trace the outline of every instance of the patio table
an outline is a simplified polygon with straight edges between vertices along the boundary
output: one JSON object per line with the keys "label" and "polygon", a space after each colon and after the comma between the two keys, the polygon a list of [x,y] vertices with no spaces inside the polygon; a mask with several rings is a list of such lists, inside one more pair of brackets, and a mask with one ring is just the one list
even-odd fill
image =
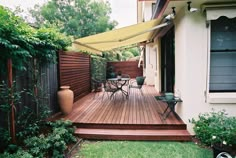
{"label": "patio table", "polygon": [[112,99],[112,97],[116,92],[120,91],[122,92],[122,96],[123,95],[127,96],[125,97],[128,98],[128,91],[126,91],[123,89],[124,85],[126,85],[127,82],[129,82],[130,78],[108,78],[110,79],[106,79],[114,86],[115,86],[116,90],[112,92],[111,97]]}
{"label": "patio table", "polygon": [[[161,115],[162,115],[164,120],[168,117],[171,112],[176,116],[177,116],[176,112],[175,111],[175,107],[178,102],[182,102],[181,98],[177,97],[175,97],[172,99],[170,100],[165,98],[167,97],[163,96],[155,96],[156,99],[166,103],[167,105],[166,109],[164,111]],[[169,112],[168,110],[169,108]]]}

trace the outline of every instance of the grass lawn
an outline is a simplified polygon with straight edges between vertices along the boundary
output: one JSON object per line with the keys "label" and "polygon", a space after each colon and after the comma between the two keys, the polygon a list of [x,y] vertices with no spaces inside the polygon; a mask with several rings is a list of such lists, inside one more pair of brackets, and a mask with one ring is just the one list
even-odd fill
{"label": "grass lawn", "polygon": [[197,145],[191,142],[165,142],[143,141],[90,141],[86,141],[82,143],[80,148],[78,152],[74,157],[75,158],[79,157],[80,158],[212,158],[213,156],[212,151],[208,149],[201,148]]}

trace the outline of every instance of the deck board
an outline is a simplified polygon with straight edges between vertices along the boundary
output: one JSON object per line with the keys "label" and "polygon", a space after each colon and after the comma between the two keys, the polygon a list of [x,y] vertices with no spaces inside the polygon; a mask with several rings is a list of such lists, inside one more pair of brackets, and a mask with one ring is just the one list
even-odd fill
{"label": "deck board", "polygon": [[185,141],[191,141],[191,136],[186,129],[186,125],[181,119],[181,118],[171,113],[168,118],[164,120],[161,115],[167,106],[164,102],[156,100],[155,96],[159,95],[153,86],[148,86],[144,85],[143,88],[143,96],[138,89],[131,89],[128,99],[124,98],[121,93],[117,93],[113,99],[108,98],[106,93],[103,98],[103,92],[95,93],[90,93],[74,103],[73,110],[68,116],[59,115],[56,119],[62,118],[71,120],[77,127],[75,134],[79,135],[81,138],[94,139],[98,139],[131,140],[162,140]]}
{"label": "deck board", "polygon": [[143,97],[138,89],[131,89],[130,94],[128,99],[124,98],[121,93],[117,93],[113,99],[108,98],[106,93],[103,98],[103,92],[99,92],[95,94],[91,93],[74,103],[73,110],[70,114],[63,118],[68,119],[75,123],[82,123],[105,124],[120,124],[118,125],[127,124],[145,124],[149,125],[172,124],[184,124],[182,120],[171,113],[167,119],[163,120],[161,115],[166,107],[167,105],[161,101],[157,101],[154,96],[159,95],[153,86],[143,86],[143,91],[144,95]]}

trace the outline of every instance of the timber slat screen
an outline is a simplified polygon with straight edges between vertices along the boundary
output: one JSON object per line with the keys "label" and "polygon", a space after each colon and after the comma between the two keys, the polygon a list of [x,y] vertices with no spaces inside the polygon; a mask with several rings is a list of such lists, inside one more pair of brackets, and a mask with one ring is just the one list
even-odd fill
{"label": "timber slat screen", "polygon": [[76,101],[80,98],[89,93],[91,89],[90,84],[90,57],[91,56],[80,53],[70,52],[64,52],[60,51],[59,54],[59,82],[60,86],[70,86],[70,88],[74,93],[74,101]]}
{"label": "timber slat screen", "polygon": [[121,70],[122,74],[126,74],[130,75],[131,78],[134,78],[138,76],[143,76],[143,68],[141,65],[139,69],[138,67],[138,61],[121,61],[117,62],[107,62],[107,67],[112,66],[114,66],[114,70],[116,73]]}

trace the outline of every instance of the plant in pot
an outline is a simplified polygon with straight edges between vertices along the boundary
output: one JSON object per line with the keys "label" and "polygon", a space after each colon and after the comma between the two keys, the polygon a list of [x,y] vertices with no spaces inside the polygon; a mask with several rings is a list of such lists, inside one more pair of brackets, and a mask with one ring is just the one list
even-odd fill
{"label": "plant in pot", "polygon": [[113,66],[109,66],[107,69],[107,78],[115,78],[116,76],[115,72],[114,71],[114,67]]}
{"label": "plant in pot", "polygon": [[122,77],[122,72],[120,71],[118,71],[117,76],[118,79],[121,79]]}
{"label": "plant in pot", "polygon": [[194,124],[194,131],[196,135],[196,139],[197,137],[203,145],[210,146],[213,148],[213,153],[215,158],[222,152],[226,152],[233,156],[235,156],[236,155],[235,150],[236,152],[236,117],[232,117],[228,116],[225,110],[224,110],[216,112],[214,111],[208,113],[200,114],[199,115],[197,120],[195,119],[190,120],[190,122]]}

